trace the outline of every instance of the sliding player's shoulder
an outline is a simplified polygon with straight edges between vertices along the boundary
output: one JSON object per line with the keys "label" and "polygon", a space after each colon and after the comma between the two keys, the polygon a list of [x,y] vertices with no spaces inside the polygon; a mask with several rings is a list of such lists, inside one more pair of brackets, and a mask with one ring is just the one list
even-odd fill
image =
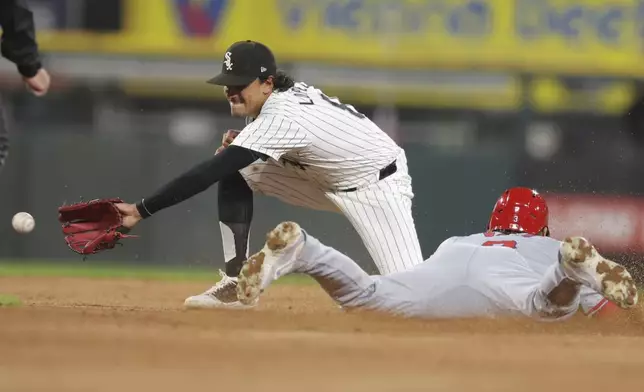
{"label": "sliding player's shoulder", "polygon": [[538,235],[517,235],[520,242],[526,243],[530,243],[534,244],[538,246],[558,247],[562,241],[560,241],[551,237],[544,236]]}
{"label": "sliding player's shoulder", "polygon": [[466,237],[458,236],[454,236],[446,239],[438,246],[437,251],[441,249],[445,248],[457,242]]}

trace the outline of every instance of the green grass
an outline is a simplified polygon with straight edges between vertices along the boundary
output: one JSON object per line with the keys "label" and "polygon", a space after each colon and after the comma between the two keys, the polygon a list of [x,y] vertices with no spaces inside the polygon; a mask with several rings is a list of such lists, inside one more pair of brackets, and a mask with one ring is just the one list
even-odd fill
{"label": "green grass", "polygon": [[[0,277],[67,277],[90,278],[129,279],[214,282],[220,278],[216,267],[174,267],[152,266],[137,266],[114,263],[84,261],[72,262],[61,262],[55,261],[49,262],[27,261],[21,262],[0,260]],[[299,275],[290,275],[279,280],[280,283],[293,284],[309,284],[314,281],[307,276]]]}
{"label": "green grass", "polygon": [[13,307],[22,305],[20,300],[17,296],[6,294],[0,294],[0,308],[5,307]]}

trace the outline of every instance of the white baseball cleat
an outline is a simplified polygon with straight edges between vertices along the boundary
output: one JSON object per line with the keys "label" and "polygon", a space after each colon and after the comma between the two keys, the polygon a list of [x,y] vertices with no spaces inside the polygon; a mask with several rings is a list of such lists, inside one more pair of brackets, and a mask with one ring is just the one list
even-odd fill
{"label": "white baseball cleat", "polygon": [[632,308],[638,303],[638,290],[629,272],[622,266],[601,256],[590,242],[582,237],[567,237],[560,246],[561,264],[568,277],[577,282],[586,285],[600,293],[606,298],[622,308]]}
{"label": "white baseball cleat", "polygon": [[247,260],[242,268],[238,278],[237,291],[237,298],[243,304],[257,303],[259,297],[272,281],[291,272],[295,261],[304,244],[304,234],[298,224],[293,222],[283,222],[274,229],[268,233],[266,243],[262,249]]}
{"label": "white baseball cleat", "polygon": [[254,307],[257,303],[252,301],[242,304],[237,298],[237,287],[238,283],[237,278],[232,278],[228,276],[222,270],[218,271],[222,279],[213,286],[201,294],[187,298],[184,303],[184,307],[191,309],[246,309]]}

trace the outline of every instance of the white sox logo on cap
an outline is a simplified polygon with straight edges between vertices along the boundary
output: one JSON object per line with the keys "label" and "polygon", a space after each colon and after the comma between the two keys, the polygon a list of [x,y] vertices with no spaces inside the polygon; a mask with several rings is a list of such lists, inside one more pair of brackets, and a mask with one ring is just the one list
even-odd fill
{"label": "white sox logo on cap", "polygon": [[232,70],[233,64],[231,58],[231,52],[226,52],[225,55],[225,59],[224,64],[226,65],[226,69],[229,71]]}

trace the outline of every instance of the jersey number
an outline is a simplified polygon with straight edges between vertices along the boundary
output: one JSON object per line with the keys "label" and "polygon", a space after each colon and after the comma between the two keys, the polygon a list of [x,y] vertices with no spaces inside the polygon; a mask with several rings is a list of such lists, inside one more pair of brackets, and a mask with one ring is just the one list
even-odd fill
{"label": "jersey number", "polygon": [[509,248],[516,249],[517,245],[517,242],[513,240],[499,240],[497,241],[491,240],[483,243],[482,246],[500,246]]}
{"label": "jersey number", "polygon": [[366,117],[365,115],[357,111],[348,105],[344,104],[340,102],[336,99],[335,100],[330,98],[326,95],[322,93],[321,92],[321,96],[324,100],[332,105],[337,108],[347,111],[358,118],[362,119]]}

